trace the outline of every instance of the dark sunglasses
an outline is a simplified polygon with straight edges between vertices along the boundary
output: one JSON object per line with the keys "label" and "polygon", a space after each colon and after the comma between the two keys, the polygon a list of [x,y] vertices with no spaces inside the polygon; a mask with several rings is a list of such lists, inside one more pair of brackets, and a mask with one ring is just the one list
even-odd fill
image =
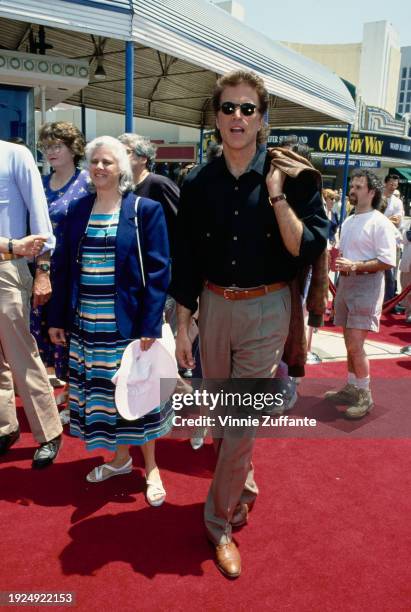
{"label": "dark sunglasses", "polygon": [[224,115],[230,115],[234,114],[236,109],[239,108],[241,112],[244,116],[251,116],[256,112],[257,108],[256,104],[250,103],[246,103],[238,104],[228,101],[226,101],[219,106],[219,111],[220,109]]}

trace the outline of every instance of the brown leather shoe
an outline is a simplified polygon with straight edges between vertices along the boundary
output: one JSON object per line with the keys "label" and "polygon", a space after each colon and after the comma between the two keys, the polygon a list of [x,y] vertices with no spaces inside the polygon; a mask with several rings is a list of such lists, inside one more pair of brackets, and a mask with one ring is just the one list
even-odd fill
{"label": "brown leather shoe", "polygon": [[240,554],[236,545],[232,540],[230,543],[217,545],[216,548],[216,563],[219,570],[226,576],[230,578],[236,578],[240,576],[241,572],[241,559]]}
{"label": "brown leather shoe", "polygon": [[248,520],[248,516],[252,509],[255,503],[241,503],[237,505],[232,518],[231,522],[232,528],[239,528],[247,524]]}

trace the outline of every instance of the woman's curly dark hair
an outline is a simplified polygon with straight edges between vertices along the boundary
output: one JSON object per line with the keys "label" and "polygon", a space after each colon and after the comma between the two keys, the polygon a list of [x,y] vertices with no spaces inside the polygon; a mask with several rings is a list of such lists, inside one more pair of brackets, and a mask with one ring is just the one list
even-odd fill
{"label": "woman's curly dark hair", "polygon": [[40,128],[38,138],[39,146],[46,144],[47,142],[60,141],[66,145],[74,155],[74,164],[77,166],[80,160],[84,157],[85,145],[85,138],[78,128],[73,123],[62,121],[52,122],[43,124]]}

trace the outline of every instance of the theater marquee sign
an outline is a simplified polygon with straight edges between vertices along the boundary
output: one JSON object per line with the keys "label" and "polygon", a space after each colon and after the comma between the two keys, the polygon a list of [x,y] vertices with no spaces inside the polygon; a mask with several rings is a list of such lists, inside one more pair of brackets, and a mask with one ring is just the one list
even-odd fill
{"label": "theater marquee sign", "polygon": [[[293,135],[297,137],[300,144],[307,145],[315,153],[319,153],[326,157],[332,155],[345,155],[347,147],[347,138],[345,130],[331,129],[271,129],[268,141],[269,146],[281,146],[285,138]],[[358,132],[351,135],[350,154],[358,156],[366,156],[376,158],[389,158],[411,164],[411,139],[370,132]]]}
{"label": "theater marquee sign", "polygon": [[[351,138],[350,147],[350,152],[353,154],[382,156],[384,141],[376,136],[368,134],[353,134]],[[347,146],[347,137],[327,132],[322,132],[318,141],[319,151],[329,153],[345,153]]]}

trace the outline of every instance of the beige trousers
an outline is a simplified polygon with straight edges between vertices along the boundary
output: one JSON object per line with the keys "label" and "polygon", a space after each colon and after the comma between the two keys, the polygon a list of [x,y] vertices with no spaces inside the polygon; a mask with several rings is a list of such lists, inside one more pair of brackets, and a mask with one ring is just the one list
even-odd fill
{"label": "beige trousers", "polygon": [[[235,301],[226,300],[207,289],[201,294],[199,321],[201,361],[204,379],[247,378],[270,378],[274,376],[282,355],[289,328],[291,303],[289,287],[280,290],[255,299]],[[241,436],[237,429],[234,436],[227,427],[223,432],[222,438],[215,440],[215,447],[218,453],[215,471],[204,509],[204,518],[207,532],[216,545],[231,542],[231,520],[237,505],[241,502],[253,503],[258,493],[258,488],[255,482],[252,461],[252,454],[256,432],[247,428]]]}
{"label": "beige trousers", "polygon": [[32,279],[25,258],[8,261],[0,261],[0,435],[6,435],[17,429],[18,425],[16,413],[13,378],[22,401],[33,436],[40,443],[47,442],[60,434],[62,429],[52,389],[48,381],[47,373],[39,354],[36,343],[29,330],[30,299],[32,288]]}

